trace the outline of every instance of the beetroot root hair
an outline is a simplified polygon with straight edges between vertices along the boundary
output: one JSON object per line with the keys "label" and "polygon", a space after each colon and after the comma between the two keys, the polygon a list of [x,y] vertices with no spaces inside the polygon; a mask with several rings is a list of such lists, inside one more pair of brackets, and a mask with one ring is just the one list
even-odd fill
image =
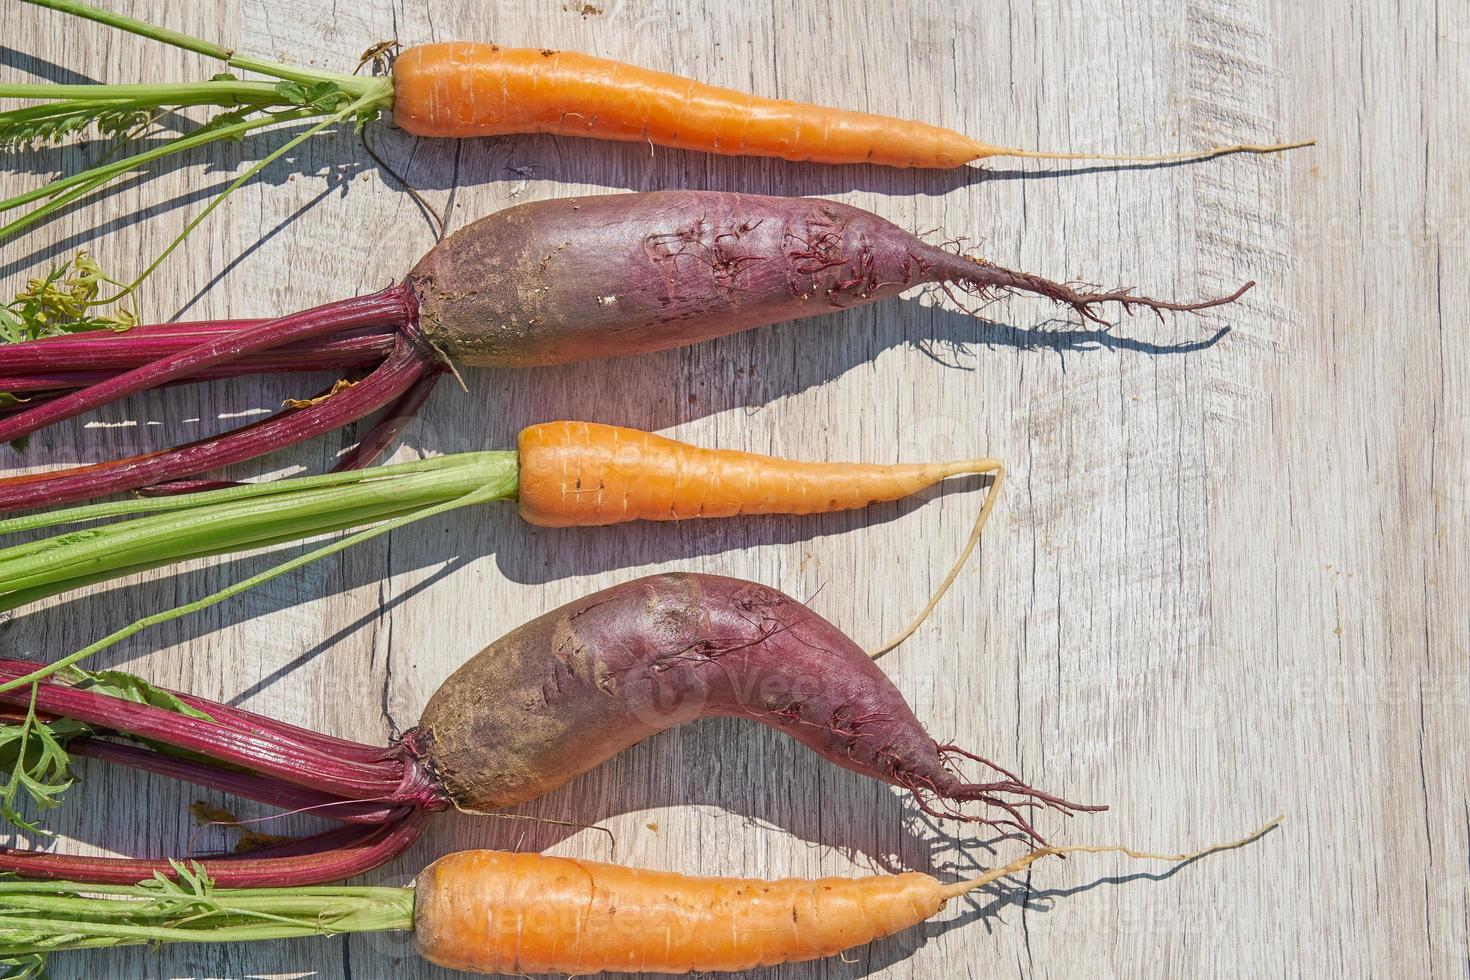
{"label": "beetroot root hair", "polygon": [[976,315],[956,294],[957,289],[983,299],[1001,294],[1027,293],[1043,297],[1070,308],[1085,321],[1104,326],[1112,326],[1097,309],[1102,305],[1116,304],[1129,314],[1136,308],[1151,310],[1161,315],[1164,311],[1197,313],[1236,302],[1257,284],[1250,280],[1228,295],[1196,301],[1170,301],[1139,295],[1127,287],[1098,292],[1091,284],[1055,281],[1034,274],[1008,269],[978,258],[935,248],[916,258],[927,266],[951,300],[971,314]]}
{"label": "beetroot root hair", "polygon": [[[1080,812],[1094,813],[1106,811],[1108,806],[1078,804],[1032,786],[1007,769],[990,760],[951,743],[935,744],[945,767],[946,778],[924,778],[905,773],[897,781],[913,792],[919,808],[930,816],[1015,830],[1045,846],[1048,842],[1035,830],[1025,811],[1046,808],[1070,817]],[[955,755],[981,764],[1003,778],[984,782],[971,782],[963,779],[950,762]],[[954,806],[958,802],[978,802],[1007,814],[1005,818],[990,818],[965,812]]]}

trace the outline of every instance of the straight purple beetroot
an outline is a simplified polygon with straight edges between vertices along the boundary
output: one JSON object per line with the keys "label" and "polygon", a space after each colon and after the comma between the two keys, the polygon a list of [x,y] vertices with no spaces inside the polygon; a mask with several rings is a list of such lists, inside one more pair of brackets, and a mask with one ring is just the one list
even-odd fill
{"label": "straight purple beetroot", "polygon": [[1083,318],[1102,323],[1096,308],[1105,303],[1192,312],[1229,302],[1241,294],[1189,305],[1134,296],[1126,290],[1098,293],[1004,269],[927,243],[874,214],[832,201],[689,191],[668,191],[537,202],[508,209],[473,223],[429,253],[408,275],[425,336],[453,359],[472,366],[540,366],[677,347],[765,325],[863,305],[923,284],[939,284],[981,295],[1027,291],[1070,306]]}
{"label": "straight purple beetroot", "polygon": [[[67,745],[73,753],[159,773],[288,809],[307,809],[344,827],[256,852],[201,858],[214,880],[231,886],[320,883],[359,873],[398,854],[418,837],[426,812],[454,807],[475,812],[503,808],[543,795],[650,735],[702,717],[740,717],[766,724],[801,741],[831,763],[913,792],[921,807],[936,816],[1008,827],[1040,839],[1024,811],[1041,805],[1065,814],[1102,808],[1072,805],[955,746],[939,744],[926,733],[903,698],[860,647],[806,606],[774,590],[735,578],[670,574],[639,579],[577,600],[505,634],[452,675],[430,701],[418,725],[386,749],[342,741],[213,702],[178,695],[207,720],[50,681],[37,685],[35,706],[44,722],[63,718],[88,727]],[[170,868],[163,859],[91,858],[0,849],[0,869],[30,877],[125,883]],[[971,783],[952,764],[958,757],[978,761],[996,771],[996,779]],[[0,682],[21,676],[37,665],[0,660]],[[25,710],[29,688],[0,692],[0,703]],[[989,816],[962,811],[967,802],[996,808]]]}
{"label": "straight purple beetroot", "polygon": [[1069,307],[1084,319],[1101,323],[1100,305],[1193,312],[1233,302],[1251,283],[1227,297],[1192,303],[1159,301],[1121,289],[1101,293],[1003,268],[926,243],[871,213],[831,201],[673,190],[545,201],[509,208],[469,225],[437,246],[396,287],[275,319],[139,327],[118,336],[74,335],[0,347],[0,388],[26,400],[0,409],[0,442],[14,440],[135,393],[169,384],[276,371],[347,371],[355,383],[301,402],[262,422],[187,446],[0,483],[0,510],[14,510],[159,485],[253,458],[387,409],[385,417],[342,466],[368,465],[418,407],[450,360],[473,366],[538,366],[669,349],[768,324],[870,303],[925,283],[976,298],[1015,292],[1033,293]]}

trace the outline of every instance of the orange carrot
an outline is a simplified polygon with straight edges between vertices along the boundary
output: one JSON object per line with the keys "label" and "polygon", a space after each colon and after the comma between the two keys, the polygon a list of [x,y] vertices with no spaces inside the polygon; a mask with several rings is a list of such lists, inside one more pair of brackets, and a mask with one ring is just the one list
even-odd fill
{"label": "orange carrot", "polygon": [[490,851],[461,852],[440,858],[417,876],[413,934],[421,956],[443,967],[481,973],[514,974],[624,972],[725,972],[828,957],[912,927],[936,915],[950,901],[1018,872],[1042,857],[1077,852],[1122,852],[1134,858],[1185,861],[1252,842],[1276,825],[1279,819],[1243,839],[1189,854],[1153,854],[1120,847],[1044,847],[976,878],[948,885],[920,872],[855,878],[767,881],[751,879],[701,878],[573,859]]}
{"label": "orange carrot", "polygon": [[394,63],[394,121],[417,136],[462,138],[524,133],[544,133],[637,142],[730,155],[753,155],[833,164],[866,162],[897,167],[951,168],[1000,151],[951,130],[920,122],[765,98],[704,84],[674,75],[573,52],[512,48],[470,41],[410,46]]}
{"label": "orange carrot", "polygon": [[980,458],[946,463],[892,464],[802,462],[744,452],[704,449],[636,429],[586,422],[560,421],[531,426],[520,432],[519,508],[524,521],[547,527],[594,526],[638,520],[662,521],[758,514],[811,514],[848,510],[910,496],[951,476],[1001,471],[999,460]]}
{"label": "orange carrot", "polygon": [[429,961],[447,968],[482,973],[550,973],[735,971],[825,957],[906,929],[936,914],[947,901],[943,885],[931,876],[916,872],[860,878],[764,881],[751,879],[702,878],[559,857],[483,850],[447,854],[425,869],[416,880],[414,932],[417,949]]}
{"label": "orange carrot", "polygon": [[1309,144],[1238,145],[1160,156],[1039,153],[986,144],[949,129],[916,121],[757,96],[615,61],[573,52],[508,47],[474,42],[450,42],[407,47],[394,63],[394,118],[401,127],[417,136],[463,138],[525,133],[542,133],[640,142],[720,154],[762,156],[830,164],[875,164],[904,168],[952,168],[992,156],[1153,162],[1202,158],[1240,152],[1268,153]]}

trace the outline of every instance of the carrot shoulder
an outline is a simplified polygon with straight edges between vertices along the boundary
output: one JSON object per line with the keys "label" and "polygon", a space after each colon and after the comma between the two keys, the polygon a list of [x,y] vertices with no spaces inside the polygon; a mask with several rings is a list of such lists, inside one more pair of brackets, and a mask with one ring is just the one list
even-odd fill
{"label": "carrot shoulder", "polygon": [[809,463],[737,451],[705,449],[639,430],[595,423],[562,421],[530,426],[520,433],[520,514],[526,522],[542,526],[595,526],[639,520],[661,521],[759,514],[809,514],[849,510],[909,496],[954,475],[994,472],[1001,464],[990,459],[925,464]]}
{"label": "carrot shoulder", "polygon": [[832,164],[869,163],[898,167],[951,168],[1003,151],[954,131],[916,121],[767,98],[575,52],[514,48],[471,42],[451,42],[408,47],[394,63],[395,121],[407,131],[426,137],[472,137],[527,133],[544,133],[640,142],[715,153],[762,156]]}

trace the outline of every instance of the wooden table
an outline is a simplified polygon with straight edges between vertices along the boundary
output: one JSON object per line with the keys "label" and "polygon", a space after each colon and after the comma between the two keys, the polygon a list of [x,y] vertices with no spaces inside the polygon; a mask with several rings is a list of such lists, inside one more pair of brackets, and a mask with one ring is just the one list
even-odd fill
{"label": "wooden table", "polygon": [[[1163,149],[1315,135],[1315,150],[1165,168],[1013,164],[941,174],[835,169],[539,137],[434,144],[374,128],[375,148],[456,225],[511,204],[557,195],[675,187],[829,196],[871,208],[907,227],[964,237],[994,262],[1187,297],[1260,283],[1243,301],[1211,317],[1126,318],[1111,332],[1078,326],[1033,299],[997,301],[979,322],[921,296],[656,356],[540,371],[478,371],[437,391],[394,457],[508,445],[522,424],[569,415],[640,426],[713,445],[826,459],[1002,455],[1015,471],[980,555],[930,622],[884,665],[936,735],[973,747],[1074,798],[1111,804],[1103,815],[1043,821],[1056,840],[1179,849],[1238,835],[1283,811],[1286,825],[1253,847],[1179,869],[1100,856],[1042,865],[1023,879],[843,961],[761,972],[768,977],[1463,976],[1467,961],[1467,710],[1470,294],[1465,265],[1470,216],[1463,165],[1470,23],[1463,6],[1412,2],[1394,13],[1248,0],[1044,3],[538,2],[270,0],[195,4],[107,4],[266,56],[346,69],[371,42],[466,38],[584,50],[766,93],[926,118],[998,142],[1057,149]],[[102,658],[152,679],[359,740],[382,740],[408,725],[451,668],[518,621],[591,590],[662,568],[751,577],[801,597],[867,644],[899,629],[941,577],[974,517],[980,495],[960,492],[859,515],[553,532],[527,529],[504,507],[429,521],[126,644]],[[748,724],[719,720],[660,735],[506,820],[440,815],[420,845],[370,879],[401,883],[433,856],[464,847],[514,847],[607,859],[608,836],[535,819],[595,823],[613,832],[618,861],[687,871],[779,876],[909,867],[951,874],[1018,854],[1022,845],[923,820],[905,796],[831,767],[789,739]],[[433,239],[414,202],[344,134],[312,144],[237,193],[154,278],[143,302],[151,318],[274,314],[377,288],[400,276]],[[156,251],[257,148],[226,146],[4,246],[7,285],[84,245],[121,273]],[[374,937],[57,956],[58,977],[431,977],[403,937]],[[225,428],[311,388],[302,378],[168,390],[37,436],[23,462],[73,462]],[[83,765],[56,846],[154,852],[221,845],[222,832],[197,833],[185,806],[199,794],[167,781]],[[203,59],[9,3],[4,77],[186,80],[218,70]],[[142,614],[225,584],[261,559],[142,575],[124,587],[23,610],[0,629],[8,653],[52,658]],[[266,470],[319,469],[352,438],[348,432],[269,460]],[[27,156],[4,194],[79,158],[70,153]]]}

